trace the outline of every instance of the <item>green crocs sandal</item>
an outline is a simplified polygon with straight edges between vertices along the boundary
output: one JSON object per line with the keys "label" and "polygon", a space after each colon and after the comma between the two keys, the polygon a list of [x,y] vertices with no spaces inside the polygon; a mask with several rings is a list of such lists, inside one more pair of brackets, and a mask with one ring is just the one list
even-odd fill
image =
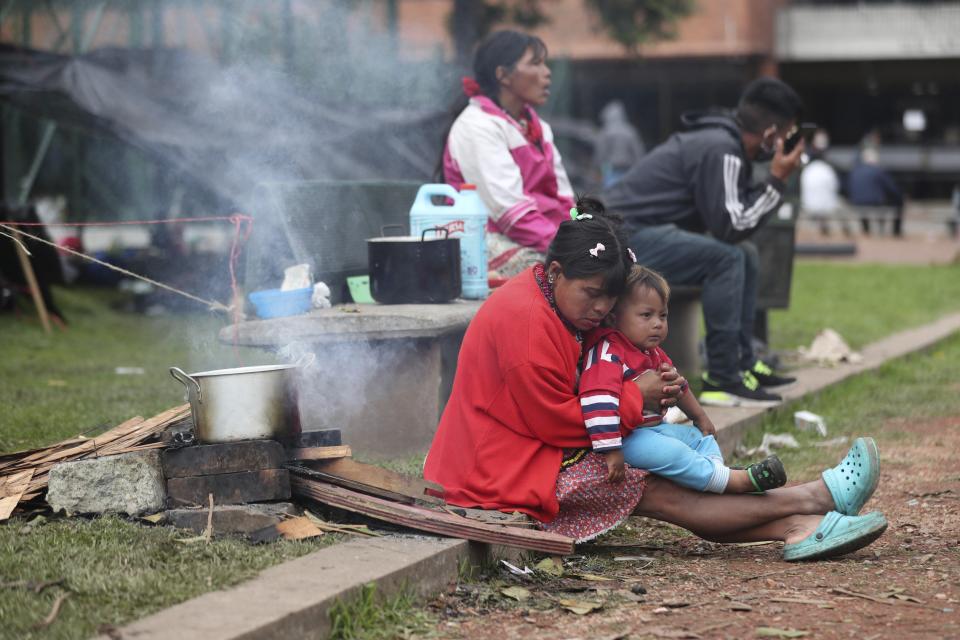
{"label": "green crocs sandal", "polygon": [[818,560],[839,556],[865,547],[881,536],[888,526],[887,520],[880,512],[873,512],[860,516],[846,516],[832,510],[826,514],[814,533],[799,542],[785,545],[783,551],[783,559],[788,562]]}
{"label": "green crocs sandal", "polygon": [[823,479],[835,502],[836,511],[844,515],[853,516],[857,515],[875,491],[879,480],[880,470],[880,462],[878,448],[873,438],[863,437],[855,440],[845,458],[834,468],[825,470],[822,474]]}

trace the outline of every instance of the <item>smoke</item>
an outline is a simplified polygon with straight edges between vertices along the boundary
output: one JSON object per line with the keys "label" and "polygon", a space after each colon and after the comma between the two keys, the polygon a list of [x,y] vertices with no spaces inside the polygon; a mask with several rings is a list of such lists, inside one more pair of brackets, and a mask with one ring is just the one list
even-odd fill
{"label": "smoke", "polygon": [[[276,12],[262,12],[237,42],[236,58],[226,67],[214,68],[202,62],[190,67],[196,93],[186,96],[186,123],[212,145],[196,148],[183,145],[168,156],[186,174],[200,180],[238,210],[255,215],[254,232],[246,257],[262,271],[277,274],[317,250],[303,230],[289,226],[294,213],[284,208],[289,199],[269,197],[292,184],[307,180],[398,180],[429,181],[441,148],[448,106],[459,87],[452,65],[440,59],[415,62],[403,61],[393,37],[384,30],[369,2],[360,11],[335,1],[318,10],[298,13],[291,29],[292,54],[269,50],[262,45],[282,26]],[[441,377],[427,346],[420,341],[325,341],[329,336],[303,339],[303,322],[274,321],[266,341],[275,346],[278,362],[297,362],[306,352],[317,354],[317,362],[301,371],[298,393],[304,430],[335,428],[343,430],[348,444],[384,447],[384,431],[394,432],[397,451],[404,450],[404,431],[438,410],[438,389],[422,382]],[[314,216],[342,215],[346,202],[329,210],[317,203]],[[195,343],[200,354],[210,349],[208,333],[200,332]],[[429,433],[419,433],[409,441],[419,448]],[[302,249],[290,251],[291,239]],[[394,205],[405,211],[412,202]],[[253,355],[243,349],[243,361]],[[228,366],[252,363],[231,361]]]}

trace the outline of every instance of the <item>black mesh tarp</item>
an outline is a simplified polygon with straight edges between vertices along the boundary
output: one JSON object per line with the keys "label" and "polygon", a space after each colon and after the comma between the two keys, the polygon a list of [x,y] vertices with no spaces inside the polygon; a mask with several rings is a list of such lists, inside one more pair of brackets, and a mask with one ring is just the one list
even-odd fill
{"label": "black mesh tarp", "polygon": [[429,180],[436,164],[445,120],[442,96],[434,109],[415,111],[348,104],[334,91],[318,95],[266,64],[249,64],[221,67],[215,61],[187,51],[174,49],[142,50],[108,48],[74,56],[0,46],[0,100],[38,117],[48,118],[60,124],[119,139],[143,150],[228,201],[242,204],[263,181],[312,179],[335,180],[371,180],[382,179]]}

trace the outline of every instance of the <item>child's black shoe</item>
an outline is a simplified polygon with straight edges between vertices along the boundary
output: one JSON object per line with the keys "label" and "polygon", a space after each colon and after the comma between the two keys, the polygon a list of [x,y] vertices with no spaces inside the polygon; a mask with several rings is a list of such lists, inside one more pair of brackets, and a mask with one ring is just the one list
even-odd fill
{"label": "child's black shoe", "polygon": [[764,492],[768,490],[784,486],[787,481],[787,477],[785,469],[780,459],[776,455],[772,455],[764,460],[750,465],[746,470],[755,488],[760,492]]}

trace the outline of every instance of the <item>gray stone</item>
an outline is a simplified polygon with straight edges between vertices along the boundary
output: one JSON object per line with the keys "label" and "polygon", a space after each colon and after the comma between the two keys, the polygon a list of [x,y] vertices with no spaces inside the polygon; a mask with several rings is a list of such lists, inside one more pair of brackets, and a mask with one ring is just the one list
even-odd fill
{"label": "gray stone", "polygon": [[[215,506],[213,512],[213,532],[215,536],[245,534],[270,526],[278,524],[285,516],[299,515],[301,509],[290,503],[264,503],[260,504]],[[192,509],[174,509],[166,512],[168,522],[177,528],[188,529],[201,533],[206,529],[209,509],[199,508]]]}
{"label": "gray stone", "polygon": [[131,515],[138,515],[160,511],[165,507],[166,499],[165,481],[158,451],[149,450],[57,464],[50,470],[47,501],[54,511],[64,510],[68,515],[81,514],[123,513]]}

